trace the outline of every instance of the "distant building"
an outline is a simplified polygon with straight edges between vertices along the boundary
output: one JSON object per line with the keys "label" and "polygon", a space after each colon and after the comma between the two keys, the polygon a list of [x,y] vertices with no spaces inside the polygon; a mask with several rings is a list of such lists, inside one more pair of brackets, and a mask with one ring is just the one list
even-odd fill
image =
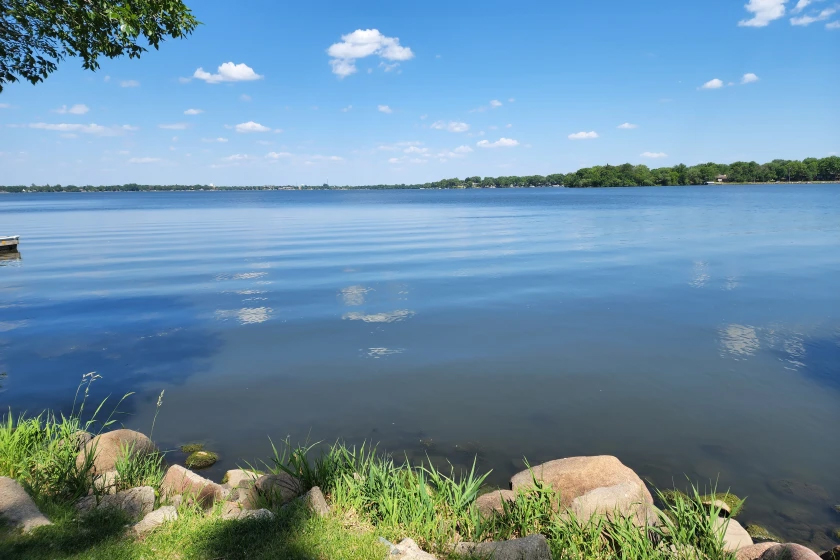
{"label": "distant building", "polygon": [[728,176],[724,174],[725,175],[717,175],[716,178],[716,182],[720,183],[725,182],[727,181],[728,177]]}

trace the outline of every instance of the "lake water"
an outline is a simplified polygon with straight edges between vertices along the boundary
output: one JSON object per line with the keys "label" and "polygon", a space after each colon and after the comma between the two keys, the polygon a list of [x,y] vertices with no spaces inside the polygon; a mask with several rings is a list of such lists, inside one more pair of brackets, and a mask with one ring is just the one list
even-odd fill
{"label": "lake water", "polygon": [[[0,408],[35,412],[47,407],[68,408],[83,373],[98,372],[92,399],[136,391],[123,405],[125,426],[149,432],[159,392],[166,390],[153,437],[166,448],[200,439],[223,457],[209,476],[270,454],[269,439],[375,441],[388,450],[466,466],[477,453],[481,469],[493,468],[492,482],[504,486],[526,457],[533,463],[572,455],[613,454],[659,487],[711,481],[749,498],[742,522],[759,522],[790,539],[826,549],[840,517],[830,509],[840,497],[840,185],[734,187],[440,191],[128,193],[0,195],[0,235],[21,234],[21,258],[0,260],[0,397]],[[780,490],[780,480],[795,481],[795,496]]]}

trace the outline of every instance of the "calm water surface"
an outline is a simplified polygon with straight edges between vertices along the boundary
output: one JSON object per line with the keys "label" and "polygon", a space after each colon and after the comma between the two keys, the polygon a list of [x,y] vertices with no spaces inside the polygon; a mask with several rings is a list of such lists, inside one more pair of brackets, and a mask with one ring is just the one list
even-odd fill
{"label": "calm water surface", "polygon": [[[125,426],[148,432],[160,390],[166,391],[153,436],[165,447],[200,439],[223,456],[210,475],[269,454],[269,439],[376,441],[389,450],[467,465],[475,454],[500,486],[528,459],[533,462],[581,454],[614,454],[656,485],[713,480],[749,499],[742,521],[762,523],[789,538],[826,549],[840,517],[831,511],[840,493],[840,185],[809,186],[480,191],[132,193],[0,195],[0,235],[21,234],[21,260],[0,260],[0,390],[0,407],[17,411],[69,406],[81,375],[96,370],[95,398],[137,391],[123,406]],[[795,496],[778,492],[778,480],[810,485]]]}

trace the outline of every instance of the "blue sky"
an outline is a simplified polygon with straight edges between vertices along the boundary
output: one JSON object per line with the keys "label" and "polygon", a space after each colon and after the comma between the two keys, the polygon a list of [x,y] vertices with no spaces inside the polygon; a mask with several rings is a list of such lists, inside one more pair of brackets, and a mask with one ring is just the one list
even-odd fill
{"label": "blue sky", "polygon": [[836,0],[716,0],[697,2],[603,0],[599,2],[345,2],[298,3],[257,1],[228,2],[187,0],[203,25],[187,40],[167,42],[138,60],[104,61],[99,72],[82,71],[78,60],[68,59],[42,85],[9,84],[0,96],[0,184],[214,183],[219,185],[415,183],[450,177],[545,174],[605,163],[644,163],[654,167],[679,163],[817,157],[840,153],[840,7]]}

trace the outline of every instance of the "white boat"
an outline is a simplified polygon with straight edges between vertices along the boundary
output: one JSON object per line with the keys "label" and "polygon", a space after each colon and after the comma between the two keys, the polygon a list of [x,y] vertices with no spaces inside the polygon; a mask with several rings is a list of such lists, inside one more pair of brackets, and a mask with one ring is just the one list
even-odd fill
{"label": "white boat", "polygon": [[16,251],[19,243],[19,236],[0,236],[0,251]]}

